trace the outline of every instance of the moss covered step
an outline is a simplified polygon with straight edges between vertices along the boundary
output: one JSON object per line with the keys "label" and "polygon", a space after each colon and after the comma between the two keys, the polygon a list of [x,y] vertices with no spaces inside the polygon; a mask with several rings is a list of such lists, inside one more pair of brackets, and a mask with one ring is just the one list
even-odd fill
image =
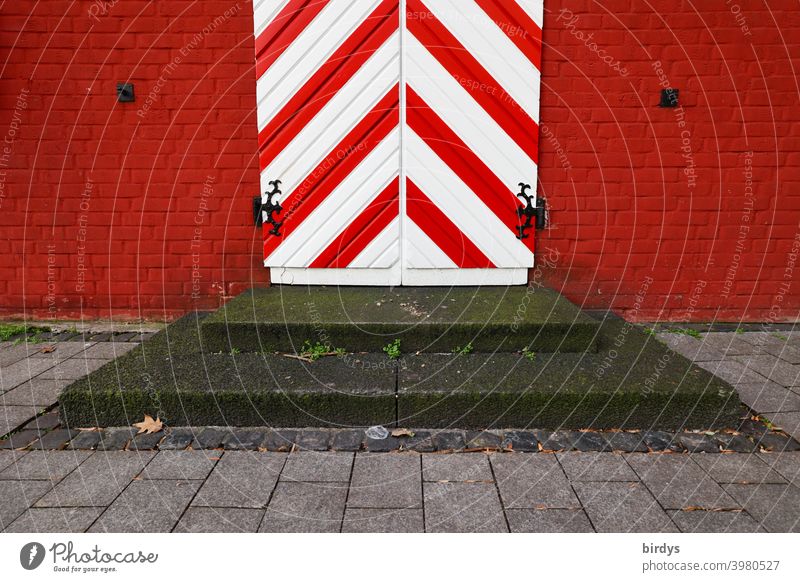
{"label": "moss covered step", "polygon": [[598,330],[598,353],[532,353],[410,354],[393,361],[383,354],[342,354],[310,362],[280,354],[220,353],[204,349],[199,332],[206,316],[194,313],[179,320],[132,351],[67,387],[60,396],[60,412],[66,427],[130,425],[147,415],[158,415],[170,425],[279,426],[283,427],[388,425],[469,428],[549,428],[706,429],[732,427],[741,410],[735,390],[727,383],[699,368],[636,327],[616,319],[604,320]]}
{"label": "moss covered step", "polygon": [[202,322],[202,333],[205,346],[212,351],[296,351],[306,342],[327,344],[353,352],[380,352],[384,346],[399,339],[402,352],[443,353],[470,346],[472,350],[482,352],[530,350],[572,352],[595,351],[598,323],[556,292],[544,288],[503,287],[459,288],[291,287],[276,286],[268,289],[251,290],[234,299]]}

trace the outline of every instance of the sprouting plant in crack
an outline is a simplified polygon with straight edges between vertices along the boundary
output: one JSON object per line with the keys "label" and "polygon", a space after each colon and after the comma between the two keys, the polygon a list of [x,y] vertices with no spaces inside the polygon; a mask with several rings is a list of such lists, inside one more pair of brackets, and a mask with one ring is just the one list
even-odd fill
{"label": "sprouting plant in crack", "polygon": [[473,352],[474,348],[472,342],[468,342],[464,347],[459,346],[455,347],[452,351],[453,354],[460,355],[467,355]]}
{"label": "sprouting plant in crack", "polygon": [[236,355],[241,354],[241,350],[239,348],[233,347],[230,351],[230,355]]}
{"label": "sprouting plant in crack", "polygon": [[522,350],[522,352],[523,356],[530,361],[534,361],[536,357],[536,352],[531,350],[527,347]]}
{"label": "sprouting plant in crack", "polygon": [[701,338],[702,334],[698,331],[694,329],[688,328],[674,328],[669,330],[668,329],[669,333],[688,336],[697,339]]}
{"label": "sprouting plant in crack", "polygon": [[390,359],[394,360],[400,358],[401,354],[401,339],[396,339],[382,348],[387,355]]}
{"label": "sprouting plant in crack", "polygon": [[320,342],[313,343],[309,340],[305,340],[301,353],[300,352],[301,357],[306,358],[312,361],[316,361],[323,357],[330,356],[342,356],[346,351],[342,348],[335,348],[328,344],[324,344]]}

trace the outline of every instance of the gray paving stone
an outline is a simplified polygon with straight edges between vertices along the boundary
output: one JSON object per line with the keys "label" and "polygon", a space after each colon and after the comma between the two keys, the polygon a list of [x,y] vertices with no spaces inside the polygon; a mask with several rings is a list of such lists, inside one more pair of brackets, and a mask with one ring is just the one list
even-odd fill
{"label": "gray paving stone", "polygon": [[502,455],[492,455],[490,459],[505,509],[524,508],[535,509],[556,508],[579,508],[580,504],[554,454],[504,454]]}
{"label": "gray paving stone", "polygon": [[800,441],[800,413],[796,412],[779,412],[777,413],[772,413],[767,415],[772,422],[794,438],[796,440]]}
{"label": "gray paving stone", "polygon": [[401,439],[390,436],[384,439],[374,439],[367,437],[365,439],[365,448],[370,452],[387,452],[398,451],[401,446]]}
{"label": "gray paving stone", "polygon": [[134,477],[138,475],[153,456],[152,452],[107,451],[109,452],[96,452],[65,478],[51,491],[36,503],[35,507],[89,507],[109,505]]}
{"label": "gray paving stone", "polygon": [[304,430],[299,433],[296,440],[296,445],[300,450],[315,451],[327,451],[330,447],[332,436],[329,430]]}
{"label": "gray paving stone", "polygon": [[720,361],[726,357],[723,352],[707,344],[705,340],[706,336],[699,339],[685,335],[669,333],[658,333],[657,338],[675,351],[692,361],[697,362]]}
{"label": "gray paving stone", "polygon": [[745,435],[739,434],[717,433],[712,437],[721,447],[723,451],[731,451],[737,453],[750,453],[755,452],[757,448],[755,442]]}
{"label": "gray paving stone", "polygon": [[72,382],[69,380],[60,380],[39,378],[37,377],[16,387],[4,394],[0,398],[0,402],[6,405],[19,405],[43,407],[48,407],[56,402],[62,389]]}
{"label": "gray paving stone", "polygon": [[619,533],[634,532],[648,533],[661,532],[678,532],[676,527],[643,484],[639,483],[610,482],[604,483],[583,483],[577,482],[573,485],[593,525],[598,532],[615,532]]}
{"label": "gray paving stone", "polygon": [[4,375],[9,367],[10,367],[14,364],[27,358],[38,350],[38,347],[32,344],[27,344],[23,343],[15,345],[11,342],[3,342],[7,345],[0,352],[0,367]]}
{"label": "gray paving stone", "polygon": [[47,450],[58,450],[63,448],[78,432],[70,429],[55,429],[45,433],[41,438],[30,445],[30,449]]}
{"label": "gray paving stone", "polygon": [[528,509],[510,509],[506,511],[511,533],[590,533],[595,531],[583,509],[548,509],[544,510]]}
{"label": "gray paving stone", "polygon": [[400,439],[401,450],[410,451],[414,451],[422,453],[427,453],[434,452],[436,449],[433,440],[433,436],[431,431],[421,430],[414,430],[414,435]]}
{"label": "gray paving stone", "polygon": [[502,442],[501,435],[486,431],[468,431],[465,436],[466,442],[466,447],[470,449],[500,449]]}
{"label": "gray paving stone", "polygon": [[731,359],[727,359],[721,362],[701,362],[696,364],[719,377],[727,382],[734,385],[743,384],[755,384],[762,383],[766,378],[742,363]]}
{"label": "gray paving stone", "polygon": [[[59,363],[43,372],[39,377],[70,380],[76,380],[83,377],[105,365],[110,360],[104,359],[92,359],[77,357]],[[36,361],[41,361],[52,365],[53,362],[41,359]]]}
{"label": "gray paving stone", "polygon": [[613,453],[573,452],[556,453],[556,455],[570,481],[639,481],[638,477],[627,463],[622,455]]}
{"label": "gray paving stone", "polygon": [[165,433],[163,431],[156,433],[142,433],[136,434],[132,440],[128,444],[128,450],[154,450],[158,448],[158,444],[165,438]]}
{"label": "gray paving stone", "polygon": [[609,431],[604,431],[603,436],[613,451],[624,452],[647,452],[648,449],[644,443],[643,434],[639,432],[625,432],[619,431],[615,432]]}
{"label": "gray paving stone", "polygon": [[243,451],[251,451],[258,450],[262,445],[266,436],[266,430],[252,429],[245,430],[241,429],[233,429],[231,433],[225,437],[223,444],[224,450]]}
{"label": "gray paving stone", "polygon": [[[64,341],[44,345],[40,345],[38,350],[31,350],[31,357],[48,360],[54,364],[79,355],[83,356],[86,349],[91,347],[95,344],[91,342],[73,341]],[[96,356],[86,356],[90,358]]]}
{"label": "gray paving stone", "polygon": [[130,441],[139,432],[134,428],[112,428],[104,430],[101,434],[101,439],[97,446],[97,450],[110,451],[117,451],[125,449]]}
{"label": "gray paving stone", "polygon": [[53,367],[53,362],[44,359],[26,358],[18,361],[6,367],[4,367],[0,376],[0,390],[7,391],[36,377],[47,370]]}
{"label": "gray paving stone", "polygon": [[693,533],[755,533],[764,531],[754,519],[745,512],[737,511],[732,512],[698,511],[671,511],[667,512],[682,532]]}
{"label": "gray paving stone", "polygon": [[52,485],[49,481],[36,481],[21,480],[17,481],[7,481],[2,483],[2,495],[0,495],[0,530],[7,527],[31,506],[35,503],[34,502],[51,489]]}
{"label": "gray paving stone", "polygon": [[766,355],[756,355],[738,356],[733,359],[746,365],[748,369],[756,372],[766,378],[784,386],[793,386],[799,384],[800,372],[800,367],[790,364],[779,359],[774,356],[765,354]]}
{"label": "gray paving stone", "polygon": [[421,508],[422,498],[421,469],[420,454],[408,452],[406,453],[357,453],[356,455],[348,502],[348,507],[369,508]]}
{"label": "gray paving stone", "polygon": [[6,439],[0,441],[0,450],[7,450],[18,449],[26,447],[31,443],[39,439],[41,434],[37,431],[31,430],[23,430],[15,433]]}
{"label": "gray paving stone", "polygon": [[465,454],[430,455],[422,455],[423,480],[432,482],[441,481],[483,481],[494,482],[488,455],[481,453],[467,453]]}
{"label": "gray paving stone", "polygon": [[[753,438],[760,450],[771,452],[784,452],[800,450],[800,444],[791,437],[785,434],[774,432],[768,432],[758,437]],[[773,416],[775,416],[782,413],[774,413]]]}
{"label": "gray paving stone", "polygon": [[586,452],[607,452],[612,450],[610,446],[599,432],[585,431],[580,431],[572,444],[577,451]]}
{"label": "gray paving stone", "polygon": [[691,458],[706,471],[717,483],[786,483],[785,479],[773,470],[758,456],[754,454],[722,454],[718,455],[695,455]]}
{"label": "gray paving stone", "polygon": [[535,435],[532,431],[507,431],[504,435],[502,446],[502,448],[511,450],[517,452],[538,452],[538,441]]}
{"label": "gray paving stone", "polygon": [[792,485],[768,484],[730,484],[724,486],[726,491],[734,498],[769,532],[800,532],[800,489]]}
{"label": "gray paving stone", "polygon": [[169,430],[164,438],[159,444],[159,450],[183,450],[189,447],[195,439],[195,435],[193,429],[187,428],[174,428],[176,429]]}
{"label": "gray paving stone", "polygon": [[295,451],[289,455],[280,478],[287,481],[316,482],[349,482],[355,453],[349,452],[331,452]]}
{"label": "gray paving stone", "polygon": [[88,532],[103,533],[120,532],[143,533],[171,532],[202,483],[198,481],[149,480],[134,480],[114,501],[91,527]]}
{"label": "gray paving stone", "polygon": [[258,532],[288,533],[293,532],[340,532],[347,495],[347,484],[343,483],[334,484],[291,482],[280,482],[277,486]]}
{"label": "gray paving stone", "polygon": [[6,435],[24,424],[30,419],[35,416],[39,409],[31,406],[0,406],[0,436]]}
{"label": "gray paving stone", "polygon": [[121,341],[113,342],[114,341],[94,344],[85,351],[80,357],[90,359],[101,359],[112,360],[123,355],[137,347],[137,343],[119,342]]}
{"label": "gray paving stone", "polygon": [[739,336],[743,334],[738,334],[731,332],[716,332],[704,334],[703,339],[704,346],[718,350],[727,358],[734,356],[752,354],[754,349],[753,344],[746,341]]}
{"label": "gray paving stone", "polygon": [[0,450],[0,473],[6,468],[22,457],[28,453],[25,451]]}
{"label": "gray paving stone", "polygon": [[684,449],[674,434],[661,431],[650,430],[642,432],[642,439],[646,447],[651,451],[657,452],[662,451],[680,452]]}
{"label": "gray paving stone", "polygon": [[53,411],[36,417],[31,420],[22,428],[34,430],[49,430],[60,426],[60,420],[57,412]]}
{"label": "gray paving stone", "polygon": [[347,508],[345,514],[342,533],[424,533],[424,528],[423,510],[419,509],[377,509]]}
{"label": "gray paving stone", "polygon": [[464,449],[466,445],[464,433],[461,431],[436,431],[432,436],[434,445],[437,451],[458,450]]}
{"label": "gray paving stone", "polygon": [[757,456],[772,469],[790,482],[796,485],[800,485],[800,452],[784,452],[780,453],[758,453]]}
{"label": "gray paving stone", "polygon": [[10,525],[4,532],[8,533],[84,533],[105,509],[100,507],[92,508],[75,507],[73,508],[32,508],[27,510]]}
{"label": "gray paving stone", "polygon": [[262,445],[262,447],[269,451],[283,452],[287,452],[292,450],[296,438],[299,431],[295,430],[285,429],[283,430],[268,430]]}
{"label": "gray paving stone", "polygon": [[557,430],[559,431],[537,430],[534,432],[544,451],[569,451],[574,450],[574,442],[579,437],[579,433],[575,431]]}
{"label": "gray paving stone", "polygon": [[174,530],[175,532],[190,533],[256,533],[266,510],[260,509],[221,508],[190,507],[186,511]]}
{"label": "gray paving stone", "polygon": [[202,430],[197,434],[195,436],[192,446],[195,449],[212,449],[221,448],[224,440],[230,433],[230,429],[209,427]]}
{"label": "gray paving stone", "polygon": [[739,505],[729,496],[687,455],[655,454],[631,454],[626,457],[629,463],[656,498],[665,509],[685,509],[699,507],[706,509],[738,509]]}
{"label": "gray paving stone", "polygon": [[760,413],[771,413],[783,411],[796,411],[800,410],[800,396],[787,388],[770,381],[759,384],[740,384],[736,386],[737,391],[743,403],[752,409]]}
{"label": "gray paving stone", "polygon": [[800,364],[800,349],[793,346],[788,342],[779,338],[772,333],[762,332],[747,332],[742,335],[742,339],[752,344],[760,351],[777,357],[792,364]]}
{"label": "gray paving stone", "polygon": [[91,430],[78,431],[78,435],[74,437],[67,448],[70,449],[95,449],[101,440],[102,435],[101,431]]}
{"label": "gray paving stone", "polygon": [[684,449],[690,453],[717,453],[720,451],[719,444],[707,435],[698,433],[688,432],[683,432],[676,435],[678,444]]}
{"label": "gray paving stone", "polygon": [[191,480],[203,480],[208,476],[223,453],[219,451],[170,451],[159,451],[152,460],[145,468],[141,475],[142,479]]}
{"label": "gray paving stone", "polygon": [[65,477],[74,470],[92,454],[90,452],[82,451],[48,451],[34,450],[23,456],[0,473],[0,480],[48,480],[56,483]]}
{"label": "gray paving stone", "polygon": [[216,507],[261,508],[266,506],[285,462],[287,455],[283,453],[232,451],[224,454],[198,493],[191,505],[195,506]]}
{"label": "gray paving stone", "polygon": [[426,531],[439,533],[444,532],[507,532],[508,528],[495,486],[491,483],[426,483],[424,487],[424,502]]}
{"label": "gray paving stone", "polygon": [[347,451],[354,452],[360,450],[364,439],[365,438],[363,430],[352,430],[348,429],[334,431],[332,442],[332,449],[336,451]]}

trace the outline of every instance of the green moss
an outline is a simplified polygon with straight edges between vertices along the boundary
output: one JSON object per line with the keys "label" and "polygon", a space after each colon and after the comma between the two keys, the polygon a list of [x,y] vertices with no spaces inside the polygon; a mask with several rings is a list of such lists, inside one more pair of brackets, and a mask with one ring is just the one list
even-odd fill
{"label": "green moss", "polygon": [[390,359],[395,360],[400,358],[401,354],[401,339],[396,339],[384,347],[383,346],[383,351]]}

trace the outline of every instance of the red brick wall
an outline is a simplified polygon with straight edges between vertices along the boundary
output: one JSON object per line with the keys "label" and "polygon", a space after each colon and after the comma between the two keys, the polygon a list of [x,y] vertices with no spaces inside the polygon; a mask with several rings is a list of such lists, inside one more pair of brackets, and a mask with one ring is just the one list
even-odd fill
{"label": "red brick wall", "polygon": [[[795,1],[763,2],[655,3],[654,10],[638,0],[546,2],[540,191],[551,205],[551,226],[539,243],[539,270],[532,275],[588,307],[610,307],[632,319],[794,320],[800,307],[793,263],[800,224],[800,93],[794,71],[800,68],[800,14]],[[251,199],[258,189],[251,0],[65,1],[42,2],[5,2],[0,10],[0,49],[4,63],[0,83],[0,313],[33,317],[171,318],[193,307],[211,308],[247,287],[269,282],[261,263],[261,232],[251,225]],[[662,81],[679,89],[683,110],[657,108]],[[129,80],[135,84],[136,103],[116,103],[116,82]]]}

